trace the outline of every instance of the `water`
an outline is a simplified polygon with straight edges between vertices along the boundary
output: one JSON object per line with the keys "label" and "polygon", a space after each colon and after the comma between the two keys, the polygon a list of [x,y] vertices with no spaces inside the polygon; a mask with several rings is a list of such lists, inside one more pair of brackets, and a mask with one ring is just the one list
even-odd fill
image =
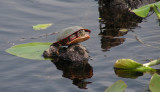
{"label": "water", "polygon": [[[151,76],[150,74],[145,74],[141,76],[133,78],[125,78],[117,76],[114,71],[113,66],[117,59],[126,58],[130,58],[137,61],[141,63],[146,63],[145,59],[155,59],[159,58],[159,35],[160,33],[158,24],[156,19],[156,15],[154,14],[138,23],[136,22],[137,26],[131,26],[134,28],[126,34],[117,38],[111,40],[111,44],[117,44],[110,47],[106,48],[102,42],[106,41],[107,43],[109,38],[104,38],[98,34],[100,33],[100,23],[98,19],[100,14],[98,1],[88,0],[44,0],[5,0],[0,2],[0,39],[0,53],[0,91],[3,92],[45,92],[43,91],[50,92],[103,92],[107,87],[111,85],[118,80],[124,80],[128,86],[125,92],[147,92],[149,83]],[[37,37],[44,34],[58,31],[66,27],[72,26],[79,25],[92,30],[91,37],[92,38],[80,44],[84,45],[89,50],[91,58],[88,62],[89,64],[89,68],[93,74],[87,76],[90,76],[84,80],[78,81],[74,81],[69,77],[65,75],[66,71],[61,67],[58,66],[50,61],[31,60],[25,59],[11,55],[5,52],[5,50],[13,45],[26,43],[33,42],[54,42],[57,36],[53,35],[48,37],[43,37],[36,39],[30,39],[33,37]],[[36,31],[32,30],[32,25],[39,24],[41,23],[54,23],[54,25],[46,30]],[[142,44],[136,39],[135,34],[140,40],[149,45]],[[155,66],[154,68],[159,69],[159,66]],[[113,43],[114,41],[117,42],[116,39],[120,43]]]}

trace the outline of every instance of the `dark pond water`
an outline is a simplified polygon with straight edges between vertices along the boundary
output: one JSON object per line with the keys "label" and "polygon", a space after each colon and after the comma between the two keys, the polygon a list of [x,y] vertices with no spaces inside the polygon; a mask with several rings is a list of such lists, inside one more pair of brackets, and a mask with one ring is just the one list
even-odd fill
{"label": "dark pond water", "polygon": [[[122,14],[115,10],[118,14],[112,13],[107,13],[108,11],[99,6],[98,1],[90,0],[1,0],[0,3],[0,56],[0,91],[3,92],[103,92],[107,87],[111,85],[118,80],[123,80],[128,86],[125,92],[148,92],[149,88],[148,87],[151,74],[147,73],[134,76],[121,75],[117,76],[114,71],[113,66],[117,59],[130,58],[137,61],[141,63],[147,63],[146,59],[155,59],[159,58],[160,50],[160,30],[156,15],[153,14],[145,19],[140,19],[136,17],[131,18],[126,16],[122,19],[126,18],[126,22],[116,22],[116,15]],[[56,32],[66,27],[78,25],[92,30],[91,38],[85,42],[81,43],[83,45],[87,48],[90,53],[91,58],[88,62],[87,69],[85,73],[78,71],[80,75],[76,75],[83,78],[79,80],[74,79],[76,73],[69,67],[65,69],[57,64],[55,64],[50,61],[31,60],[25,59],[11,55],[5,52],[5,49],[9,48],[13,45],[26,43],[33,42],[54,42],[56,38],[56,35],[46,37],[42,37],[35,39],[29,39],[35,37],[48,33]],[[46,30],[36,31],[32,30],[32,25],[39,24],[41,23],[54,23],[54,25]],[[110,30],[108,31],[116,30],[113,26],[121,28],[129,28],[131,29],[128,33],[124,34],[114,32],[108,33],[104,30]],[[100,21],[97,19],[100,17],[105,20]],[[156,69],[160,69],[160,66],[155,66]],[[142,40],[145,44],[143,44],[138,40]]]}

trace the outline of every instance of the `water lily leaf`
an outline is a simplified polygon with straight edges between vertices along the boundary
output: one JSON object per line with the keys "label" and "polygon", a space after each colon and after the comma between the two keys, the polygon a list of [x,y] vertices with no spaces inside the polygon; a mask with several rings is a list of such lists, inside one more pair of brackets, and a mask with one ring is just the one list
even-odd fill
{"label": "water lily leaf", "polygon": [[158,3],[155,3],[155,4],[160,10],[160,2],[156,2]]}
{"label": "water lily leaf", "polygon": [[41,60],[45,60],[42,55],[45,49],[46,51],[47,47],[48,49],[49,47],[52,43],[45,43],[39,42],[35,42],[33,43],[29,43],[16,45],[6,50],[6,52],[7,52],[13,55],[24,58],[28,59]]}
{"label": "water lily leaf", "polygon": [[149,87],[152,92],[160,92],[160,75],[159,75],[155,73],[152,77],[150,81]]}
{"label": "water lily leaf", "polygon": [[133,60],[129,59],[121,59],[117,60],[114,66],[114,68],[123,69],[133,69],[137,68],[141,66],[143,66],[143,65]]}
{"label": "water lily leaf", "polygon": [[126,90],[124,89],[128,87],[127,86],[124,81],[120,80],[119,80],[116,82],[111,86],[104,91],[105,92],[124,92]]}
{"label": "water lily leaf", "polygon": [[32,26],[34,30],[37,30],[46,29],[51,26],[52,26],[52,23],[48,24],[40,24],[34,25]]}
{"label": "water lily leaf", "polygon": [[148,14],[150,10],[151,4],[147,5],[141,7],[137,9],[132,10],[132,12],[133,12],[137,15],[141,17],[147,17]]}

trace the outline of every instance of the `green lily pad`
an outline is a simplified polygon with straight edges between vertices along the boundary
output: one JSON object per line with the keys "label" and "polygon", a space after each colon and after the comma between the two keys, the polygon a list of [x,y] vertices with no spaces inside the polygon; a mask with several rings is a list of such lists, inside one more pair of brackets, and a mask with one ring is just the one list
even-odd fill
{"label": "green lily pad", "polygon": [[133,69],[137,68],[141,66],[143,66],[143,65],[133,60],[129,59],[121,59],[117,60],[114,66],[114,68],[123,69]]}
{"label": "green lily pad", "polygon": [[124,81],[120,80],[119,80],[116,82],[111,86],[104,91],[105,92],[124,92],[126,90],[124,89],[128,87],[127,86]]}
{"label": "green lily pad", "polygon": [[160,2],[156,2],[158,3],[155,3],[155,4],[160,10]]}
{"label": "green lily pad", "polygon": [[133,12],[137,15],[141,17],[147,17],[148,14],[150,10],[150,8],[152,4],[148,4],[150,5],[146,5],[141,7],[137,9],[132,10],[132,12]]}
{"label": "green lily pad", "polygon": [[152,77],[150,81],[149,87],[152,92],[160,92],[160,75],[159,75],[155,73]]}
{"label": "green lily pad", "polygon": [[48,43],[36,42],[32,42],[34,43],[29,43],[16,45],[6,50],[6,52],[7,52],[13,55],[24,58],[28,59],[41,60],[45,60],[42,55],[45,49],[46,51],[47,47],[48,49],[49,47],[52,43]]}
{"label": "green lily pad", "polygon": [[32,26],[34,30],[37,30],[46,29],[51,26],[52,26],[52,23],[48,24],[40,24],[34,25]]}

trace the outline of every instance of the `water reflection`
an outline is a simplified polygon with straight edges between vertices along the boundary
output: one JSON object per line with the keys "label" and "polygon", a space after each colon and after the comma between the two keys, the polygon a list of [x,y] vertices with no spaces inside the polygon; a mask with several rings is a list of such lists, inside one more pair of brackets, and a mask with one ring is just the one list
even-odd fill
{"label": "water reflection", "polygon": [[[138,23],[141,23],[143,18],[139,17],[130,11],[130,9],[133,9],[138,7],[141,6],[148,4],[153,3],[156,1],[154,0],[149,0],[145,1],[137,2],[137,0],[125,1],[127,0],[100,0],[98,1],[99,5],[99,25],[100,31],[99,35],[101,35],[101,48],[105,50],[103,51],[106,51],[111,48],[115,46],[117,46],[121,44],[125,41],[125,38],[123,38],[123,35],[127,34],[127,32],[122,32],[119,30],[124,29],[128,29],[129,31],[133,29],[138,26]],[[120,77],[127,78],[135,79],[136,78],[140,76],[142,76],[146,73],[140,72],[138,72],[129,70],[125,70],[115,69],[115,74]],[[156,70],[156,73],[160,73],[160,70]],[[152,72],[149,73],[152,74]]]}
{"label": "water reflection", "polygon": [[143,72],[139,72],[135,71],[127,70],[115,69],[115,73],[118,77],[127,78],[135,79],[139,77],[139,76],[143,76]]}
{"label": "water reflection", "polygon": [[99,35],[101,35],[101,48],[105,50],[107,50],[111,48],[112,47],[117,46],[121,44],[125,41],[125,38],[121,37],[122,36],[126,34],[128,33],[126,32],[122,32],[118,30],[125,29],[129,29],[127,30],[134,28],[138,26],[137,24],[141,22],[142,22],[142,18],[137,16],[133,13],[130,12],[127,8],[111,6],[109,4],[111,3],[105,0],[99,0],[99,14],[100,22],[99,20],[100,25],[99,28],[100,26],[100,31]]}
{"label": "water reflection", "polygon": [[139,77],[144,75],[145,74],[151,74],[151,75],[155,73],[160,74],[160,69],[155,69],[155,72],[140,72],[132,70],[127,70],[123,69],[125,70],[121,69],[115,69],[115,73],[118,77],[127,78],[135,79]]}
{"label": "water reflection", "polygon": [[88,61],[77,62],[73,62],[62,60],[58,58],[56,58],[50,62],[54,62],[52,63],[55,64],[57,68],[58,69],[63,71],[63,75],[62,75],[63,77],[71,79],[73,82],[72,84],[77,86],[78,88],[83,89],[87,89],[87,84],[88,84],[92,83],[85,80],[86,79],[91,78],[93,75],[93,70],[91,65],[90,67],[90,63],[89,65]]}

